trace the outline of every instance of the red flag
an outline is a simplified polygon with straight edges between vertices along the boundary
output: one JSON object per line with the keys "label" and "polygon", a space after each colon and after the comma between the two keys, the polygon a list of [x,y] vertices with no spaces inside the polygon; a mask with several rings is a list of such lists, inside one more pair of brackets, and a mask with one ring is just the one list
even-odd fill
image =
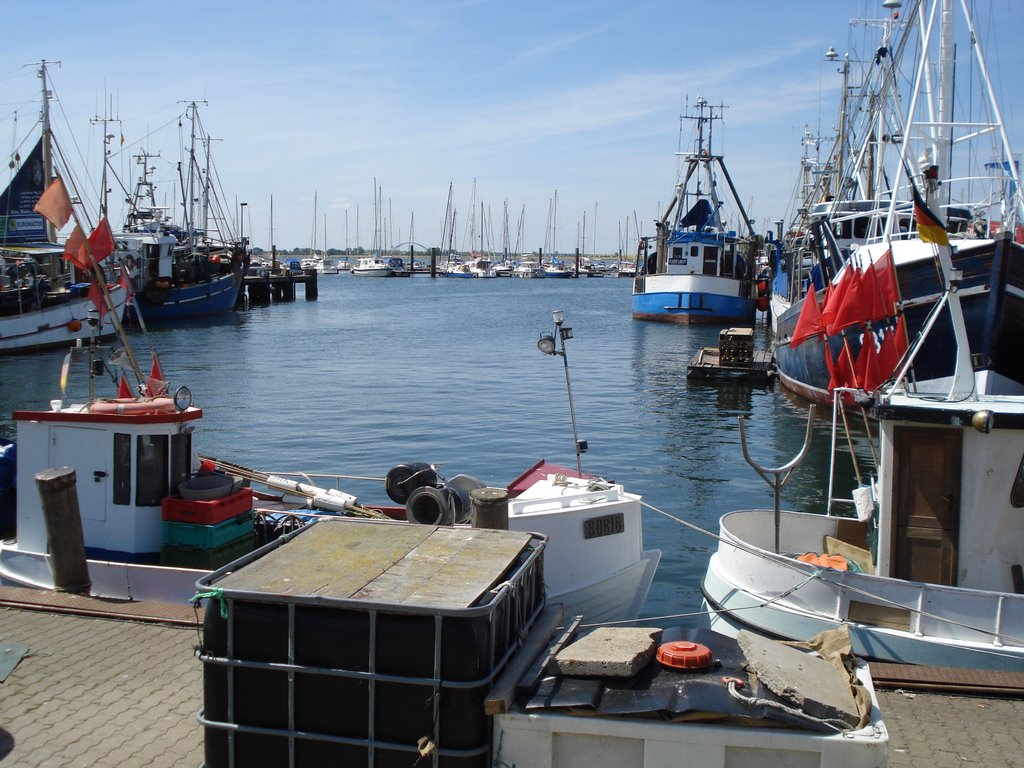
{"label": "red flag", "polygon": [[77,268],[82,271],[86,271],[89,267],[85,249],[86,242],[86,238],[81,228],[77,224],[66,241],[64,251],[63,258],[69,261]]}
{"label": "red flag", "polygon": [[857,376],[848,349],[845,345],[841,351],[838,360],[833,361],[829,347],[826,343],[825,348],[826,364],[830,374],[829,391],[831,392],[838,387],[858,387]]}
{"label": "red flag", "polygon": [[825,333],[821,318],[821,314],[813,284],[808,287],[798,321],[791,337],[790,345],[793,349],[812,337]]}
{"label": "red flag", "polygon": [[891,249],[887,251],[873,266],[879,291],[882,298],[886,317],[892,317],[896,315],[896,306],[899,300],[898,285]]}
{"label": "red flag", "polygon": [[832,336],[846,327],[866,321],[870,312],[870,302],[865,295],[862,284],[861,272],[851,263],[846,267],[850,273],[844,280],[845,288],[837,304],[831,325],[826,322],[826,330]]}
{"label": "red flag", "polygon": [[58,229],[62,228],[72,216],[73,209],[71,201],[62,179],[57,175],[42,194],[33,209],[42,215]]}
{"label": "red flag", "polygon": [[124,399],[133,398],[133,394],[123,373],[118,386],[118,393],[117,395],[119,399]]}
{"label": "red flag", "polygon": [[109,308],[103,291],[98,282],[91,282],[87,295],[97,310],[102,321]]}
{"label": "red flag", "polygon": [[887,327],[883,334],[881,344],[877,357],[877,365],[880,373],[883,377],[887,378],[894,373],[901,359],[901,354],[898,350],[894,327]]}
{"label": "red flag", "polygon": [[91,253],[96,262],[99,263],[113,252],[115,246],[109,225],[105,216],[100,221],[96,228],[90,235],[88,239]]}
{"label": "red flag", "polygon": [[862,389],[866,392],[872,392],[887,378],[888,372],[881,371],[876,344],[876,338],[873,332],[869,330],[864,334],[861,349],[856,362],[856,373]]}
{"label": "red flag", "polygon": [[165,393],[168,387],[168,382],[164,380],[157,354],[154,350],[152,353],[152,363],[151,372],[146,383],[146,388],[150,397],[156,397]]}
{"label": "red flag", "polygon": [[869,266],[861,275],[861,285],[865,307],[868,308],[867,321],[876,322],[883,320],[887,315],[885,304],[878,282],[877,273],[873,266]]}
{"label": "red flag", "polygon": [[120,267],[119,284],[125,289],[126,295],[126,303],[134,294],[134,285],[126,265],[123,262]]}
{"label": "red flag", "polygon": [[849,270],[848,269],[842,273],[838,282],[834,283],[830,283],[826,290],[826,294],[821,307],[821,321],[826,331],[830,336],[833,332],[834,320],[839,306],[841,306],[845,292]]}

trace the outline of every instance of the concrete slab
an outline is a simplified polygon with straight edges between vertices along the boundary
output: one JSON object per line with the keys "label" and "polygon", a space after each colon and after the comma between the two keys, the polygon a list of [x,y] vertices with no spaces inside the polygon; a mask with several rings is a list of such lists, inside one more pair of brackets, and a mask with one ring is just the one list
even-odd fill
{"label": "concrete slab", "polygon": [[833,665],[816,654],[811,654],[745,631],[740,631],[736,638],[747,660],[747,669],[759,679],[761,683],[786,703],[814,717],[833,720],[838,719],[856,728],[860,718],[850,686]]}
{"label": "concrete slab", "polygon": [[600,627],[556,654],[552,668],[562,676],[631,677],[651,662],[663,630],[656,628]]}

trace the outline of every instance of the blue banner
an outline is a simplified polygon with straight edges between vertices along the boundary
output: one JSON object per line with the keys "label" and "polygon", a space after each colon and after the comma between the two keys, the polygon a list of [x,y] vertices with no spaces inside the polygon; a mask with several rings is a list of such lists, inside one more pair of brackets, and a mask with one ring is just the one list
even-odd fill
{"label": "blue banner", "polygon": [[0,194],[0,245],[35,243],[47,241],[46,220],[33,210],[46,185],[43,167],[42,137],[14,175],[8,188]]}

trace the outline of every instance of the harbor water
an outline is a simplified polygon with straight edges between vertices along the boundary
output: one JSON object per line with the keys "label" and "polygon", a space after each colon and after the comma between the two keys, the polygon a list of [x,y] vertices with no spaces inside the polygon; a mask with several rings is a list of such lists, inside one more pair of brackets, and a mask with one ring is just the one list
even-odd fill
{"label": "harbor water", "polygon": [[[584,471],[616,480],[656,509],[645,509],[645,542],[664,554],[643,615],[658,616],[700,611],[700,580],[716,541],[672,518],[716,533],[719,515],[732,509],[772,506],[772,489],[743,461],[737,417],[745,415],[750,455],[764,467],[779,467],[800,452],[808,409],[775,387],[739,382],[687,381],[686,365],[701,346],[716,346],[719,328],[648,323],[631,320],[631,281],[624,279],[531,280],[377,279],[340,274],[320,276],[318,300],[283,303],[237,311],[221,317],[129,332],[144,372],[149,370],[149,346],[155,347],[172,390],[186,384],[205,417],[193,443],[200,453],[265,471],[340,474],[381,479],[345,485],[364,502],[387,502],[381,478],[395,465],[419,460],[437,465],[444,478],[466,473],[489,485],[504,486],[540,458],[572,468],[576,461],[563,357],[542,354],[535,345],[541,332],[553,332],[552,310],[561,309],[573,334],[565,346],[578,434],[590,447],[581,457]],[[0,435],[14,438],[13,410],[44,407],[61,396],[59,380],[64,351],[0,358]],[[828,480],[831,413],[817,418],[811,450],[782,491],[784,508],[823,510]],[[848,494],[853,481],[847,447],[840,444],[841,493]],[[77,355],[71,382],[81,393],[85,354]],[[771,333],[760,324],[755,333],[758,348],[767,348]],[[113,397],[114,388],[106,379],[96,393]]]}

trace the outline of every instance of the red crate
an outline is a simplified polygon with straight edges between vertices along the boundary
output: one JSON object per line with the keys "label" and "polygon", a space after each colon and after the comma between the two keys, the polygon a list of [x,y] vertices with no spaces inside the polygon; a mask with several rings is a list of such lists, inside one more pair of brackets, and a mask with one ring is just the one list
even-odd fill
{"label": "red crate", "polygon": [[190,500],[174,497],[165,498],[162,503],[161,516],[162,521],[187,523],[203,525],[214,525],[253,509],[253,498],[251,488],[242,488],[237,492],[221,498],[207,501],[199,500]]}

